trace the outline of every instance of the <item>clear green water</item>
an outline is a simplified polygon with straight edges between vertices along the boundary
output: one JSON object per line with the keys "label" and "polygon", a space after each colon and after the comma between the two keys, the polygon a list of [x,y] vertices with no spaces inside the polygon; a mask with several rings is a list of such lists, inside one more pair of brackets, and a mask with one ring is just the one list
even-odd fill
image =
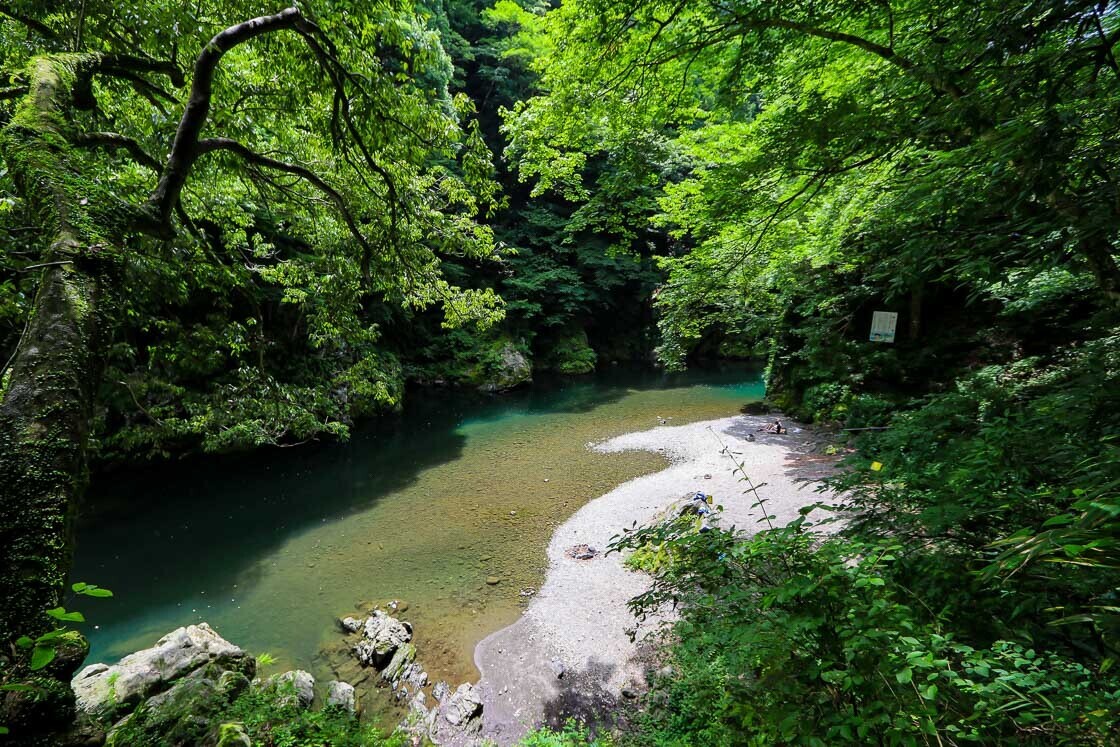
{"label": "clear green water", "polygon": [[[303,667],[321,675],[320,647],[338,639],[332,619],[364,602],[407,601],[422,659],[433,677],[458,682],[476,678],[472,649],[484,636],[514,621],[526,600],[518,592],[541,584],[547,543],[555,527],[587,501],[632,478],[661,468],[663,459],[652,453],[595,454],[586,445],[615,435],[656,426],[660,415],[674,424],[729,415],[764,392],[758,370],[734,367],[676,375],[620,369],[585,379],[543,384],[499,398],[419,390],[400,419],[359,428],[349,443],[191,462],[96,477],[79,535],[73,577],[113,589],[114,599],[74,601],[86,614],[92,661],[113,661],[181,625],[202,621],[253,653],[271,652],[282,668]],[[499,576],[500,584],[487,585],[487,576]]]}

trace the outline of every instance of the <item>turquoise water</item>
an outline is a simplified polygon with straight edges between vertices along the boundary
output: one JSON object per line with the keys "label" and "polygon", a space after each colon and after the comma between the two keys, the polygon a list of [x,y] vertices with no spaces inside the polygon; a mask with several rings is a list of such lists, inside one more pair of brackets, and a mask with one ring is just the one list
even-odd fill
{"label": "turquoise water", "polygon": [[73,601],[85,613],[92,649],[89,661],[113,661],[179,626],[202,620],[252,653],[269,652],[278,658],[277,667],[322,670],[315,653],[336,638],[332,619],[368,602],[406,601],[422,660],[434,676],[456,682],[476,678],[472,649],[481,638],[515,620],[525,600],[520,591],[540,586],[551,531],[584,503],[627,480],[663,467],[660,456],[643,452],[606,455],[590,452],[587,443],[658,425],[659,416],[674,424],[729,415],[764,393],[759,372],[740,366],[676,375],[620,369],[585,378],[541,384],[500,397],[427,390],[413,392],[403,415],[357,428],[349,442],[210,459],[96,476],[79,534],[73,578],[113,589],[113,599]]}

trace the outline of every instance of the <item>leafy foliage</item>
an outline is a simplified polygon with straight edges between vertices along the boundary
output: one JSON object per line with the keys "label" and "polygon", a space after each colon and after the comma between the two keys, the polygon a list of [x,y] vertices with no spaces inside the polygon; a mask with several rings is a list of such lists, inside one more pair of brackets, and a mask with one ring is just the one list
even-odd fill
{"label": "leafy foliage", "polygon": [[655,572],[653,589],[633,602],[639,613],[671,601],[682,606],[684,618],[673,627],[670,660],[674,673],[656,683],[643,732],[646,744],[881,744],[1055,742],[1070,739],[1104,745],[1114,741],[1119,680],[1095,673],[1072,657],[1036,651],[1014,641],[998,640],[980,646],[964,642],[951,628],[952,617],[934,612],[902,583],[896,566],[905,547],[890,540],[872,542],[818,537],[799,521],[788,527],[761,531],[747,541],[729,532],[693,533],[672,525],[643,528],[618,540],[613,549],[640,549],[652,543],[671,547],[673,561]]}

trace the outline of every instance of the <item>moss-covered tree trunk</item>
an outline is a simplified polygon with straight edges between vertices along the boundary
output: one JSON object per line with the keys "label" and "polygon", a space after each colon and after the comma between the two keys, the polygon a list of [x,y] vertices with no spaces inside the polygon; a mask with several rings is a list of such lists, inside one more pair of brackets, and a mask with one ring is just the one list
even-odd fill
{"label": "moss-covered tree trunk", "polygon": [[99,189],[84,182],[72,163],[66,137],[67,111],[74,101],[74,90],[97,59],[76,54],[35,58],[28,67],[28,92],[0,136],[0,150],[31,218],[42,231],[44,251],[39,288],[25,330],[4,381],[0,403],[0,599],[0,642],[41,629],[45,622],[43,611],[59,602],[69,568],[72,525],[86,478],[86,454],[93,393],[97,377],[98,287],[93,236],[97,233]]}
{"label": "moss-covered tree trunk", "polygon": [[59,264],[45,269],[26,332],[11,368],[0,409],[0,566],[3,570],[0,579],[0,639],[6,640],[42,628],[45,609],[57,605],[69,567],[73,517],[85,483],[87,434],[96,369],[95,357],[97,282],[75,264]]}

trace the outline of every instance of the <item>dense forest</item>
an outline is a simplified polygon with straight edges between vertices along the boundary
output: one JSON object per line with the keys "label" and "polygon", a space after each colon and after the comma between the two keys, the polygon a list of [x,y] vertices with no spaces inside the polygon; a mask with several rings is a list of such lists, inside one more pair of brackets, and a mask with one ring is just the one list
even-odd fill
{"label": "dense forest", "polygon": [[[615,551],[657,550],[651,592],[633,602],[640,612],[672,601],[682,613],[660,651],[672,674],[652,683],[625,731],[541,731],[527,745],[1117,744],[1120,734],[1120,176],[1120,5],[1076,0],[757,2],[753,0],[377,0],[317,0],[283,9],[245,0],[194,3],[17,0],[0,4],[0,363],[0,743],[76,744],[69,679],[88,650],[61,604],[68,579],[74,523],[91,472],[194,454],[288,447],[346,437],[356,421],[391,414],[436,386],[505,391],[543,375],[580,376],[620,361],[677,369],[717,358],[765,360],[768,400],[792,417],[831,428],[846,469],[833,483],[845,499],[827,515],[743,537],[678,521],[623,534]],[[295,716],[274,704],[237,702],[230,717],[263,727],[251,744],[380,744],[382,737],[339,716]],[[890,344],[868,340],[873,311],[898,311],[898,337]]]}

